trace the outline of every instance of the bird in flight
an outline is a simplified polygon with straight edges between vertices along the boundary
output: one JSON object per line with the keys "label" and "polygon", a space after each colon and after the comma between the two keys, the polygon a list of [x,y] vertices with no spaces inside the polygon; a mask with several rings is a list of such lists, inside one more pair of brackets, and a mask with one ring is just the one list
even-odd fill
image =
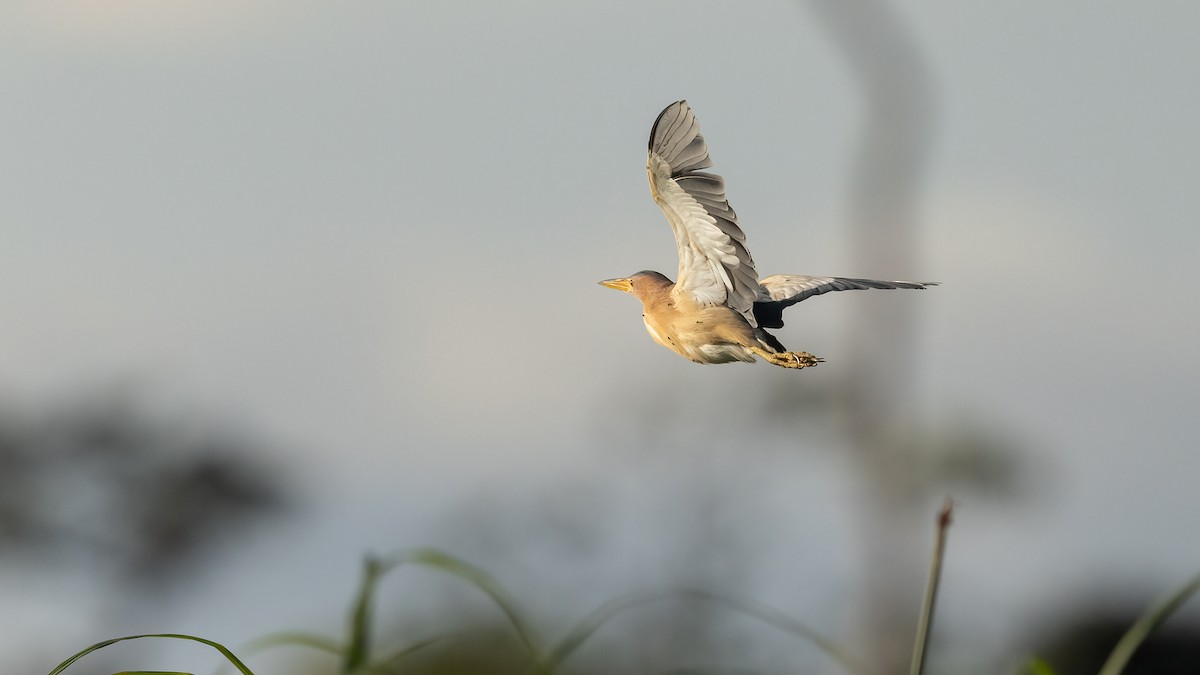
{"label": "bird in flight", "polygon": [[813,366],[823,360],[805,352],[788,351],[766,328],[781,328],[783,310],[805,299],[831,291],[870,289],[922,289],[937,284],[804,275],[774,275],[759,279],[735,213],[727,201],[722,177],[698,170],[713,166],[694,114],[685,100],[670,104],[659,115],[650,132],[647,168],[651,193],[669,221],[677,243],[679,264],[676,282],[655,271],[641,271],[629,277],[600,281],[601,285],[632,294],[642,302],[644,325],[655,342],[699,364],[754,362],[756,356],[780,367],[799,369]]}

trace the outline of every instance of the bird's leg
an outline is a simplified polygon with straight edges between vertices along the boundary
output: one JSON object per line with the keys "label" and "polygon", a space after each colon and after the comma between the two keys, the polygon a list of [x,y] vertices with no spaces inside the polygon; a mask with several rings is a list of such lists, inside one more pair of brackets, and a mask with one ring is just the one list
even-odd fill
{"label": "bird's leg", "polygon": [[812,367],[825,360],[814,356],[806,352],[783,352],[775,353],[759,348],[755,347],[751,350],[757,355],[770,363],[784,368],[801,369],[808,367]]}

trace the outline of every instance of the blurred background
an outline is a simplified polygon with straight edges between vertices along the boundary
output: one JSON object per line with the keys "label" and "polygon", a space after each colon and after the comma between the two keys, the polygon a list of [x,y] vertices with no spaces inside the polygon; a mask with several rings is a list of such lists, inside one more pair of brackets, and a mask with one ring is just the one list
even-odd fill
{"label": "blurred background", "polygon": [[[603,603],[627,593],[698,589],[754,599],[816,629],[885,673],[906,664],[940,502],[957,500],[930,663],[932,673],[1005,672],[1037,652],[1066,672],[1101,653],[1146,604],[1200,570],[1198,291],[1200,136],[1200,5],[1182,3],[705,2],[320,3],[303,0],[14,0],[0,8],[0,204],[0,671],[39,673],[101,638],[142,632],[187,631],[236,647],[273,630],[298,629],[340,636],[365,553],[431,545],[472,562],[505,584],[547,640]],[[815,370],[696,366],[651,343],[634,302],[595,283],[649,267],[675,275],[674,242],[645,182],[645,139],[659,110],[681,97],[692,103],[761,271],[941,281],[931,292],[835,293],[793,307],[780,340],[828,360]],[[607,622],[564,666],[575,672],[841,672],[812,644],[719,605],[678,598],[636,607]],[[426,672],[465,672],[521,659],[500,611],[475,589],[432,569],[398,569],[380,589],[381,643],[400,646],[451,634],[412,663]],[[131,643],[103,651],[76,669],[210,669],[219,659],[195,645]],[[318,653],[280,650],[249,659],[256,672],[334,673],[336,661]],[[1167,662],[1195,673],[1196,608],[1167,624],[1162,639],[1193,650]]]}

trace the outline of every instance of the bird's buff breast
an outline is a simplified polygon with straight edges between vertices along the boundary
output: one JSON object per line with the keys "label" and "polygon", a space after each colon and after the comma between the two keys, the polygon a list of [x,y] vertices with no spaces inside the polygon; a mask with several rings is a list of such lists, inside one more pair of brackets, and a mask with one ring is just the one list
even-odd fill
{"label": "bird's buff breast", "polygon": [[684,341],[679,340],[664,328],[659,330],[643,316],[644,327],[655,342],[695,362],[705,364],[721,364],[735,361],[754,362],[754,355],[750,350],[740,345],[724,343],[704,343],[696,345],[688,344]]}

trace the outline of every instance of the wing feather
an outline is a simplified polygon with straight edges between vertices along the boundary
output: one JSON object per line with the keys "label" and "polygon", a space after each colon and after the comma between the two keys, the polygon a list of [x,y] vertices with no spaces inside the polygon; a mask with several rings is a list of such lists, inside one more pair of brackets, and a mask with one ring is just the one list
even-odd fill
{"label": "wing feather", "polygon": [[727,201],[723,179],[717,175],[698,170],[712,166],[708,150],[693,112],[685,101],[679,101],[662,110],[651,131],[647,166],[652,195],[671,224],[679,254],[679,269],[674,293],[686,293],[700,305],[726,305],[743,315],[752,326],[757,326],[753,308],[759,289],[754,262],[745,245],[745,236],[738,223],[736,214]]}
{"label": "wing feather", "polygon": [[884,281],[867,279],[797,275],[771,275],[760,280],[754,311],[760,326],[767,328],[778,328],[783,326],[782,310],[810,297],[834,291],[877,289],[924,289],[930,286],[937,286],[937,282]]}

